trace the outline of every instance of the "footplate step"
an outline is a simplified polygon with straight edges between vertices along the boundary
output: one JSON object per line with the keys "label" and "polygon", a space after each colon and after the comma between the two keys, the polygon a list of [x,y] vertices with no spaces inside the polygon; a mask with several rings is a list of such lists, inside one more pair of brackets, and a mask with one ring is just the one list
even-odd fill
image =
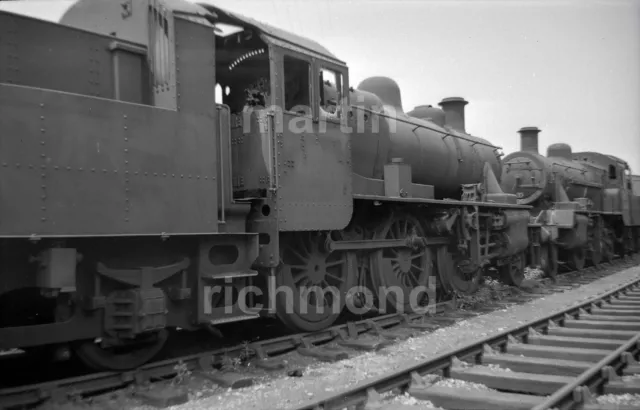
{"label": "footplate step", "polygon": [[478,316],[478,314],[474,312],[471,312],[460,310],[456,311],[445,311],[442,317],[442,319],[464,319]]}
{"label": "footplate step", "polygon": [[616,395],[629,394],[640,394],[640,381],[639,379],[625,381],[623,380],[616,380],[610,381],[604,385],[604,394],[612,394]]}
{"label": "footplate step", "polygon": [[528,410],[544,401],[544,397],[533,396],[523,394],[507,393],[503,393],[495,391],[485,391],[455,388],[442,386],[433,385],[428,387],[420,386],[411,386],[408,391],[411,396],[420,400],[427,400],[437,407],[463,409],[517,409]]}
{"label": "footplate step", "polygon": [[297,352],[302,355],[309,357],[313,357],[319,360],[327,362],[335,362],[349,358],[347,352],[336,350],[312,346],[301,346],[297,348]]}
{"label": "footplate step", "polygon": [[165,408],[183,404],[189,402],[188,393],[184,390],[168,385],[164,385],[160,386],[154,385],[150,389],[136,392],[137,397],[146,404],[158,408]]}
{"label": "footplate step", "polygon": [[514,296],[504,299],[504,301],[508,302],[519,303],[528,302],[536,299],[535,297],[531,296],[519,295],[521,296]]}
{"label": "footplate step", "polygon": [[394,341],[380,337],[379,338],[345,339],[337,341],[339,345],[359,350],[376,351],[381,349],[389,345],[393,344]]}
{"label": "footplate step", "polygon": [[286,366],[284,362],[282,360],[278,359],[262,359],[258,360],[255,360],[253,363],[256,367],[261,368],[265,370],[277,370],[284,369]]}
{"label": "footplate step", "polygon": [[368,321],[367,323],[369,327],[372,334],[386,339],[395,340],[405,340],[409,338],[417,336],[419,332],[406,328],[401,327],[391,330],[387,330],[383,328],[377,323],[373,321]]}
{"label": "footplate step", "polygon": [[378,335],[383,338],[391,340],[405,340],[416,336],[421,332],[413,331],[410,329],[402,328],[391,330],[383,330],[374,334]]}
{"label": "footplate step", "polygon": [[[380,407],[375,407],[365,408],[365,410],[414,410],[418,408],[414,405],[398,403],[388,403],[384,404],[381,404]],[[433,407],[419,407],[419,409],[424,410],[437,410]]]}
{"label": "footplate step", "polygon": [[446,326],[452,325],[456,323],[457,322],[457,318],[448,317],[440,316],[436,316],[428,318],[429,321],[432,321],[440,324]]}
{"label": "footplate step", "polygon": [[425,322],[415,321],[411,322],[408,322],[406,326],[407,326],[414,329],[425,330],[436,330],[442,327],[442,326],[437,324]]}
{"label": "footplate step", "polygon": [[633,405],[618,404],[608,403],[595,403],[593,404],[585,404],[580,408],[583,410],[637,410],[637,406]]}
{"label": "footplate step", "polygon": [[206,373],[204,372],[200,374],[206,378],[212,381],[222,387],[236,389],[241,388],[248,387],[252,386],[254,382],[252,378],[238,373],[232,372],[222,372]]}
{"label": "footplate step", "polygon": [[476,309],[478,312],[489,313],[501,308],[502,308],[502,306],[494,305],[487,305],[476,308]]}

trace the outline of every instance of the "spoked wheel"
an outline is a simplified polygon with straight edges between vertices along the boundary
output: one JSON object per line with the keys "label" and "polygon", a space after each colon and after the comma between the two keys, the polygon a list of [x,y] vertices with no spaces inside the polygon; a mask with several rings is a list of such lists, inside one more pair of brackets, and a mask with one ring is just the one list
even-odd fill
{"label": "spoked wheel", "polygon": [[584,248],[578,248],[571,250],[568,254],[569,260],[568,260],[570,267],[576,270],[580,270],[584,268],[586,260],[586,252]]}
{"label": "spoked wheel", "polygon": [[593,266],[598,266],[602,262],[603,258],[603,243],[601,238],[594,236],[591,242],[589,252],[589,259]]}
{"label": "spoked wheel", "polygon": [[452,255],[449,251],[438,252],[438,264],[439,270],[442,274],[443,280],[447,288],[462,294],[470,294],[474,293],[479,289],[483,275],[483,269],[461,254]]}
{"label": "spoked wheel", "polygon": [[547,277],[552,278],[550,279],[555,280],[558,272],[558,249],[556,244],[548,243],[543,245],[541,249],[541,268]]}
{"label": "spoked wheel", "polygon": [[[356,266],[356,260],[349,261],[346,252],[329,252],[326,248],[326,233],[313,232],[284,233],[281,237],[281,265],[276,276],[276,288],[283,287],[285,291],[277,292],[275,301],[277,317],[290,329],[297,332],[308,332],[321,330],[333,324],[339,316],[345,304],[347,292],[355,285],[355,277],[348,274],[348,265]],[[341,236],[338,232],[333,236]]]}
{"label": "spoked wheel", "polygon": [[510,261],[503,265],[499,269],[500,277],[503,282],[508,285],[517,287],[521,285],[522,281],[524,280],[525,258],[523,252],[514,256],[512,256]]}
{"label": "spoked wheel", "polygon": [[143,340],[136,344],[104,348],[98,343],[91,340],[79,341],[72,344],[73,350],[77,356],[84,364],[93,369],[98,370],[118,371],[131,369],[139,367],[148,362],[160,352],[164,346],[168,337],[168,331],[164,329],[156,333],[149,335]]}
{"label": "spoked wheel", "polygon": [[[427,248],[421,247],[412,248],[403,247],[401,248],[385,248],[373,253],[371,257],[371,271],[377,293],[382,299],[386,294],[386,300],[380,300],[380,308],[388,312],[387,306],[392,310],[403,312],[422,310],[429,306],[429,295],[435,293],[435,283],[432,283],[434,289],[429,289],[429,278],[431,274],[433,255]],[[376,232],[374,239],[387,240],[407,239],[413,237],[425,237],[424,232],[418,220],[410,215],[395,215],[381,229]]]}

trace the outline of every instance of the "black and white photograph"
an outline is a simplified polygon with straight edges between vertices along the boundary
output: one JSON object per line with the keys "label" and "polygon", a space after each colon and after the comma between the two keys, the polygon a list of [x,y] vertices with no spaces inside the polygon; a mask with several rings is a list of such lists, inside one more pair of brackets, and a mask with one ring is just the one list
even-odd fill
{"label": "black and white photograph", "polygon": [[0,0],[0,410],[597,410],[640,410],[640,0]]}

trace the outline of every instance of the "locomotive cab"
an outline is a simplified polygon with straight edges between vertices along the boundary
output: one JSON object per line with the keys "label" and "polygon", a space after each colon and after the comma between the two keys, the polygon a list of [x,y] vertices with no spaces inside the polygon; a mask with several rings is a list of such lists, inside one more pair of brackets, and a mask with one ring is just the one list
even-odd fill
{"label": "locomotive cab", "polygon": [[[222,103],[228,108],[230,119],[233,195],[236,201],[250,203],[262,217],[277,218],[277,213],[295,209],[294,216],[279,221],[281,229],[287,226],[297,229],[326,229],[326,220],[333,221],[332,229],[342,229],[349,221],[352,202],[350,180],[349,137],[341,131],[346,107],[342,99],[348,96],[348,70],[346,64],[338,59],[322,46],[310,40],[240,15],[225,11],[208,4],[201,5],[216,14],[216,24],[220,29],[227,25],[236,28],[229,34],[218,33],[216,41],[217,79],[222,91]],[[307,212],[312,210],[317,218],[310,217]],[[277,191],[277,205],[272,195]],[[276,263],[271,258],[269,264]]]}

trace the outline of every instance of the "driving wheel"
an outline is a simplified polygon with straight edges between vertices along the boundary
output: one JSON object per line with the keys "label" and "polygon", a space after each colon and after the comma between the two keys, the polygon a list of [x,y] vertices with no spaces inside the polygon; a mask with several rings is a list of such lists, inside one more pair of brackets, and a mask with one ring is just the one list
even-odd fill
{"label": "driving wheel", "polygon": [[499,267],[500,276],[501,280],[506,284],[512,286],[519,287],[524,279],[525,261],[524,255],[525,254],[521,253],[514,256],[512,256],[510,261],[503,265]]}
{"label": "driving wheel", "polygon": [[[422,310],[428,306],[431,299],[429,295],[435,295],[435,280],[430,283],[429,279],[432,274],[432,266],[433,256],[430,250],[424,247],[400,247],[398,248],[383,248],[373,253],[371,257],[371,268],[377,295],[380,299],[380,308],[385,311],[408,312]],[[376,233],[374,239],[383,240],[402,240],[426,236],[417,218],[402,214],[391,217]]]}
{"label": "driving wheel", "polygon": [[[346,252],[329,252],[326,248],[327,233],[313,232],[295,232],[281,234],[281,264],[276,275],[276,289],[280,289],[275,296],[276,316],[290,329],[297,332],[309,332],[321,330],[332,325],[339,316],[345,304],[347,293],[355,284],[355,277],[349,275],[348,265],[356,266],[355,258],[350,262]],[[340,239],[342,234],[334,232],[334,239]]]}
{"label": "driving wheel", "polygon": [[120,346],[104,347],[99,342],[92,340],[85,340],[72,343],[72,349],[76,355],[84,364],[93,369],[98,370],[118,371],[132,369],[139,367],[145,364],[155,357],[163,348],[168,337],[168,332],[165,328],[157,332],[143,336],[134,343],[126,343]]}

